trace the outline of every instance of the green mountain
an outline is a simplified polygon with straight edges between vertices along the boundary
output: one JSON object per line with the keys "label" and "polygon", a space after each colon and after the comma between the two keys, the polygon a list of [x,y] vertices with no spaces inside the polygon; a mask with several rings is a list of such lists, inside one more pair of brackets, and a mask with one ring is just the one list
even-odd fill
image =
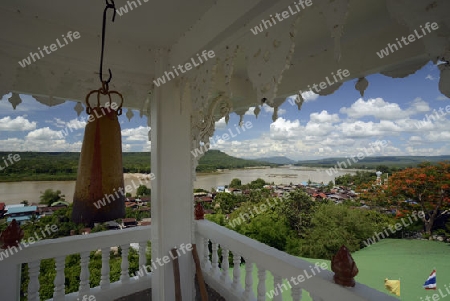
{"label": "green mountain", "polygon": [[273,156],[271,157],[267,157],[255,159],[257,161],[266,162],[276,164],[280,164],[284,165],[293,164],[297,163],[297,161],[290,159],[284,156]]}
{"label": "green mountain", "polygon": [[[78,168],[79,152],[0,152],[0,157],[8,158],[8,154],[15,155],[19,155],[20,159],[13,162],[0,171],[0,182],[14,181],[53,180],[75,180]],[[278,165],[252,160],[247,160],[230,156],[218,150],[209,150],[199,161],[197,168],[197,172],[210,172],[219,169],[233,169],[249,167],[266,166],[276,166]],[[125,173],[150,173],[151,169],[150,158],[150,152],[125,152],[122,157],[123,159],[123,169]]]}
{"label": "green mountain", "polygon": [[331,167],[335,166],[339,162],[344,162],[349,165],[347,160],[350,160],[351,163],[350,168],[374,168],[380,165],[385,165],[391,167],[405,168],[406,167],[415,167],[419,164],[426,161],[434,163],[442,161],[450,161],[450,155],[446,155],[442,156],[389,156],[367,157],[359,161],[355,156],[356,164],[352,159],[344,158],[330,158],[315,160],[309,160],[299,161],[294,165],[299,166],[322,167]]}
{"label": "green mountain", "polygon": [[233,169],[249,167],[268,166],[274,167],[279,165],[271,163],[255,160],[248,160],[234,157],[230,156],[225,153],[218,150],[210,150],[199,160],[199,164],[197,167],[197,172],[214,171],[217,169]]}

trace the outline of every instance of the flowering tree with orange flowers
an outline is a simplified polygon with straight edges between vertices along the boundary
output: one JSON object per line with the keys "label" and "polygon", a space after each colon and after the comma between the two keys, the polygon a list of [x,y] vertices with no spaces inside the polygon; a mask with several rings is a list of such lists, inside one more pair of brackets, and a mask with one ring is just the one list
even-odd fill
{"label": "flowering tree with orange flowers", "polygon": [[417,202],[426,215],[423,220],[427,234],[431,234],[431,230],[436,219],[450,207],[450,162],[441,162],[436,165],[429,163],[424,163],[415,168],[406,169],[395,173],[390,177],[388,187],[388,193],[398,199],[402,197],[411,199]]}

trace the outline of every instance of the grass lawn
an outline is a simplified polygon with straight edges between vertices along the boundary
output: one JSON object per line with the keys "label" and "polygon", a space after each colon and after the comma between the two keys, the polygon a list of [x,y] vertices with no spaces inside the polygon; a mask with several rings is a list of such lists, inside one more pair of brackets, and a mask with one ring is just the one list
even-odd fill
{"label": "grass lawn", "polygon": [[[391,280],[401,279],[401,300],[408,301],[424,301],[426,296],[430,296],[429,300],[433,300],[432,295],[437,293],[437,291],[423,289],[422,286],[425,281],[434,268],[436,268],[437,278],[437,288],[442,288],[443,294],[449,295],[435,300],[440,300],[450,301],[450,295],[445,289],[444,284],[450,289],[450,244],[440,242],[416,240],[384,239],[372,245],[352,254],[359,270],[356,281],[367,285],[383,292],[388,292],[384,287],[384,279],[387,278]],[[266,282],[266,291],[273,289],[273,277],[271,273],[267,273]],[[257,272],[255,267],[253,273],[254,291],[256,295],[257,289]],[[311,259],[304,259],[313,263],[318,262],[326,262],[331,270],[331,265],[330,261]],[[245,267],[241,265],[241,280],[245,287]],[[283,300],[292,300],[289,291],[283,293]],[[310,301],[311,300],[304,291],[302,300]],[[232,275],[232,269],[230,269],[230,275]]]}

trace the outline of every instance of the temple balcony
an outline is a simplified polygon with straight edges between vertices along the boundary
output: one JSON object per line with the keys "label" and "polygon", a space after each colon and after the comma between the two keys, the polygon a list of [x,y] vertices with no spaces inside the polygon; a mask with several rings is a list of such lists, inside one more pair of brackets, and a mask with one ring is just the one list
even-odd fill
{"label": "temple balcony", "polygon": [[[152,300],[175,301],[175,289],[172,263],[165,264],[147,276],[135,279],[130,276],[126,253],[132,243],[139,243],[140,264],[145,263],[145,243],[151,239],[152,258],[163,258],[176,245],[191,243],[197,245],[206,283],[227,300],[265,300],[267,271],[272,273],[277,284],[284,278],[294,277],[309,271],[311,264],[209,222],[194,220],[193,184],[199,158],[191,152],[209,142],[215,131],[215,123],[221,119],[228,120],[233,113],[239,115],[241,125],[249,108],[253,107],[257,117],[263,104],[273,108],[272,120],[278,120],[278,110],[288,97],[298,95],[291,108],[300,110],[304,101],[302,93],[320,85],[319,95],[331,95],[345,82],[354,81],[356,97],[363,96],[369,85],[366,76],[379,73],[392,78],[407,77],[431,61],[440,69],[439,91],[450,98],[450,18],[450,0],[313,0],[311,5],[294,12],[293,0],[195,0],[115,1],[117,14],[115,23],[111,24],[111,11],[107,15],[107,32],[104,70],[99,70],[102,16],[105,9],[105,1],[87,1],[16,0],[0,2],[0,50],[0,96],[12,93],[9,101],[15,109],[22,102],[20,94],[31,95],[38,101],[49,106],[59,105],[69,100],[76,101],[75,111],[80,117],[87,92],[102,86],[98,79],[100,73],[108,79],[107,69],[111,68],[113,76],[109,87],[122,93],[127,117],[135,110],[147,117],[151,147],[151,170],[155,177],[151,184],[151,227],[146,227],[40,241],[0,262],[1,300],[19,300],[20,264],[29,262],[28,300],[39,300],[39,260],[55,258],[56,270],[54,300],[74,300],[86,294],[94,294],[97,300],[113,300],[151,289]],[[397,300],[359,283],[353,288],[344,288],[333,283],[331,272],[324,271],[302,283],[301,288],[311,294],[314,300]],[[70,254],[81,254],[81,268],[78,292],[65,295],[64,286],[64,257]],[[196,300],[195,272],[193,256],[180,256],[180,262],[182,296],[184,301]],[[379,51],[394,47],[397,40],[435,22],[440,28],[406,47],[380,57]],[[90,289],[88,265],[90,252],[101,250],[103,260],[101,285]],[[110,283],[108,261],[110,247],[121,246],[123,258],[119,282]],[[232,254],[235,267],[245,260],[247,273],[241,274],[237,268],[229,278],[229,264],[219,262],[218,248]],[[276,14],[289,15],[282,21],[267,26],[268,20]],[[250,269],[258,269],[258,283],[253,283],[250,274]],[[293,288],[293,300],[300,300],[300,289]],[[209,239],[211,243],[211,261],[205,246]],[[185,66],[185,72],[174,74],[177,66]],[[199,55],[209,55],[199,67]],[[328,87],[329,78],[334,78]]]}
{"label": "temple balcony", "polygon": [[[2,300],[20,300],[21,272],[21,264],[28,264],[29,282],[26,294],[28,301],[40,301],[39,289],[40,261],[44,259],[55,259],[55,270],[53,298],[48,300],[66,300],[71,301],[82,300],[84,296],[94,296],[98,301],[125,300],[149,300],[152,286],[152,272],[139,275],[130,275],[128,256],[131,245],[138,246],[139,260],[139,268],[146,265],[146,252],[147,242],[151,240],[150,234],[151,226],[144,226],[134,228],[67,237],[40,241],[21,250],[0,262],[0,280],[3,285]],[[352,288],[346,288],[334,283],[333,273],[327,270],[315,269],[312,263],[285,253],[206,220],[199,220],[195,222],[196,234],[196,243],[204,278],[210,294],[219,294],[226,300],[271,300],[266,294],[269,290],[266,286],[266,280],[269,276],[274,282],[274,287],[283,287],[283,291],[289,291],[293,301],[303,300],[302,296],[309,294],[313,301],[345,301],[352,300],[393,301],[398,299],[359,283]],[[64,269],[66,256],[77,253],[81,256],[80,265],[79,291],[66,294]],[[94,287],[90,287],[89,256],[92,251],[102,252],[101,285]],[[111,247],[120,247],[122,251],[121,275],[119,281],[110,283],[110,268],[109,263]],[[305,280],[300,282],[282,285],[283,281],[298,277],[303,274]],[[245,272],[241,274],[241,269],[230,268],[230,262],[237,266],[245,266]],[[190,252],[180,253],[179,260],[183,260],[185,256],[191,256]],[[181,281],[190,274],[181,271]],[[231,254],[232,261],[227,262],[222,259]],[[281,293],[272,300],[282,300]],[[257,280],[252,279],[256,268]],[[170,261],[167,265],[171,270],[173,265]],[[201,299],[198,291],[196,301]]]}

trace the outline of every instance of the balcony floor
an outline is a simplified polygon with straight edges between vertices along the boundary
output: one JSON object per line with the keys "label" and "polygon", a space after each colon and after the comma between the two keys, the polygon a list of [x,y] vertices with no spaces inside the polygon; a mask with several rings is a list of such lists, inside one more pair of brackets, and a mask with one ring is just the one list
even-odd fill
{"label": "balcony floor", "polygon": [[[151,289],[146,289],[148,290],[141,291],[131,295],[117,299],[113,300],[116,301],[146,301],[150,301],[152,300],[151,293]],[[208,295],[208,300],[211,301],[226,301],[226,300],[206,284],[207,291]],[[197,294],[196,299],[196,301],[201,301],[200,291],[199,290],[198,283],[199,282],[195,281]]]}

